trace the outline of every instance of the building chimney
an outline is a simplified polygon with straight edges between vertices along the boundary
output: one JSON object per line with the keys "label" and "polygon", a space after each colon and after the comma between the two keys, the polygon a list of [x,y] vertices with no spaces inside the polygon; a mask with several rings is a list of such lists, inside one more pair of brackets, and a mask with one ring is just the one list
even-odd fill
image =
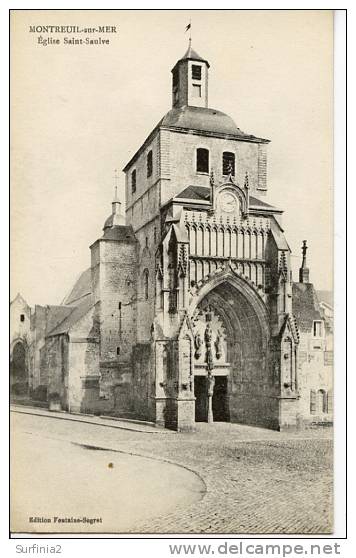
{"label": "building chimney", "polygon": [[303,239],[302,252],[302,264],[299,270],[299,282],[302,283],[309,283],[309,269],[307,266],[306,258],[307,246],[307,241]]}

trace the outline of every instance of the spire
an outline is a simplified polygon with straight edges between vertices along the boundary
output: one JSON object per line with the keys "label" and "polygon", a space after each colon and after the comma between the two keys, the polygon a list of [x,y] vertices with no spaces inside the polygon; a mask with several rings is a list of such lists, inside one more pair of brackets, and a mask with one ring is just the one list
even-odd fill
{"label": "spire", "polygon": [[118,171],[119,170],[115,169],[114,180],[114,198],[112,204],[112,213],[113,215],[120,214],[121,212],[121,203],[118,199]]}
{"label": "spire", "polygon": [[307,241],[303,239],[302,252],[302,264],[299,270],[299,282],[302,283],[309,283],[309,269],[307,266],[306,255],[308,247],[307,246]]}
{"label": "spire", "polygon": [[104,230],[118,225],[125,225],[125,217],[121,213],[121,203],[118,198],[118,172],[115,168],[114,183],[114,198],[112,202],[112,213],[106,221],[104,225]]}

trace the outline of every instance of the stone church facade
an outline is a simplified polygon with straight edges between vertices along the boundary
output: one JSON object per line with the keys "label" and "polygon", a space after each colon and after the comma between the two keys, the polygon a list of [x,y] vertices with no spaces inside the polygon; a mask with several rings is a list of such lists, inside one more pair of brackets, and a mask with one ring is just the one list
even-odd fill
{"label": "stone church facade", "polygon": [[[116,196],[102,236],[91,245],[91,267],[83,273],[60,306],[35,307],[31,314],[27,358],[30,394],[45,393],[45,399],[68,411],[109,414],[152,421],[158,425],[179,430],[193,430],[196,422],[228,421],[262,426],[279,430],[313,421],[309,379],[314,375],[312,359],[316,349],[308,340],[322,331],[314,322],[325,322],[306,268],[305,248],[299,283],[293,283],[290,261],[290,251],[281,223],[282,210],[267,204],[267,149],[269,140],[242,132],[228,115],[208,107],[209,64],[190,47],[172,69],[172,109],[164,116],[124,168],[126,179],[126,208],[125,217]],[[329,421],[332,416],[332,366],[320,373],[325,346],[322,342],[320,359],[315,361],[317,380],[314,391],[319,394],[320,374],[324,375],[322,411],[318,420]]]}

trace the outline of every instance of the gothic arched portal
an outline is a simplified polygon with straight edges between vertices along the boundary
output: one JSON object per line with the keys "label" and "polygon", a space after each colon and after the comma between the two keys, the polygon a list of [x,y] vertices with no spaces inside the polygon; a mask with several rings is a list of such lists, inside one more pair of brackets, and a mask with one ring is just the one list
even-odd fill
{"label": "gothic arched portal", "polygon": [[210,406],[214,421],[228,421],[255,424],[263,424],[269,413],[268,393],[272,388],[268,372],[268,351],[269,330],[262,300],[258,302],[257,293],[251,292],[251,286],[242,284],[237,287],[227,279],[216,284],[198,301],[192,314],[192,324],[195,348],[194,359],[194,377],[196,404],[196,421],[208,421],[209,401],[209,378],[213,378],[214,389]]}
{"label": "gothic arched portal", "polygon": [[12,395],[27,395],[29,386],[28,378],[27,361],[27,350],[24,341],[17,341],[13,347],[11,360],[10,365],[10,387]]}

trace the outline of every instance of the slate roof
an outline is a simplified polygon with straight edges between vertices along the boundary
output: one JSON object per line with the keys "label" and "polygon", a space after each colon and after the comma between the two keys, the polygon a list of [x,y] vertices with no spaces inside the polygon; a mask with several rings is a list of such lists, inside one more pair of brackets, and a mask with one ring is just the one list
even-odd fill
{"label": "slate roof", "polygon": [[71,305],[75,301],[86,295],[91,293],[91,268],[87,269],[81,273],[70,292],[65,298],[62,303],[64,305]]}
{"label": "slate roof", "polygon": [[212,134],[225,134],[239,138],[267,141],[245,133],[239,129],[232,118],[226,114],[218,110],[210,108],[190,106],[186,106],[172,108],[161,120],[158,125],[160,127],[208,132]]}
{"label": "slate roof", "polygon": [[181,193],[176,196],[175,197],[175,198],[180,199],[192,199],[209,201],[210,199],[210,188],[206,187],[196,186],[188,186],[188,187],[184,189]]}
{"label": "slate roof", "polygon": [[252,135],[246,133],[239,129],[233,119],[226,114],[216,109],[210,108],[190,106],[185,105],[181,107],[175,107],[168,111],[164,117],[159,122],[130,160],[124,167],[123,171],[126,172],[150,142],[160,128],[189,133],[194,133],[215,137],[259,143],[269,143],[270,140]]}
{"label": "slate roof", "polygon": [[73,309],[73,307],[56,305],[47,305],[46,322],[46,336],[49,333],[69,316]]}
{"label": "slate roof", "polygon": [[94,307],[94,296],[90,294],[85,296],[80,300],[76,306],[66,307],[69,312],[65,318],[53,329],[48,331],[47,336],[49,337],[61,334],[68,333],[72,327],[74,325],[83,317],[88,313],[90,309]]}
{"label": "slate roof", "polygon": [[180,61],[187,60],[192,60],[204,62],[206,63],[209,68],[210,66],[207,60],[203,58],[189,45],[188,49],[187,50],[181,59],[180,58],[176,64],[177,65]]}
{"label": "slate roof", "polygon": [[[186,199],[210,201],[210,187],[196,186],[191,185],[186,188],[174,198],[179,199]],[[265,202],[253,196],[249,196],[250,207],[251,206],[255,208],[268,209],[278,211],[276,208]]]}
{"label": "slate roof", "polygon": [[133,243],[137,242],[133,229],[131,225],[118,225],[111,228],[105,229],[104,233],[101,239],[110,240],[114,240],[122,242]]}
{"label": "slate roof", "polygon": [[312,283],[293,283],[293,287],[292,291],[293,295],[293,313],[296,319],[299,329],[306,331],[310,331],[314,320],[321,320],[322,318],[317,297],[316,292]]}

